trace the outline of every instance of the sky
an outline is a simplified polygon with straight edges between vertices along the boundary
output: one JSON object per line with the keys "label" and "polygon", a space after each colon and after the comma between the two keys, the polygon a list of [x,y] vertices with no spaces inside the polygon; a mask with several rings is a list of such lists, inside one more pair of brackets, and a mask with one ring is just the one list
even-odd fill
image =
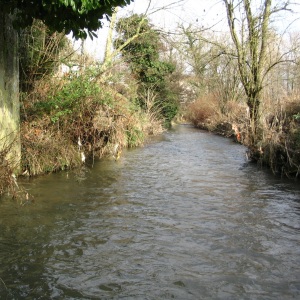
{"label": "sky", "polygon": [[[208,26],[211,24],[220,23],[221,20],[225,21],[225,11],[220,0],[140,0],[136,0],[129,5],[118,10],[118,18],[131,15],[132,12],[140,14],[146,13],[154,26],[170,31],[174,30],[178,24],[183,24],[187,25],[191,23],[198,23],[204,26]],[[109,23],[105,21],[102,29],[98,30],[98,38],[92,41],[89,39],[85,40],[84,50],[101,61],[103,56],[109,24]],[[81,43],[77,42],[73,44],[75,48],[79,48]]]}
{"label": "sky", "polygon": [[150,1],[151,3],[148,15],[153,21],[157,26],[162,27],[173,28],[179,23],[187,24],[197,22],[208,22],[210,23],[214,20],[220,19],[221,14],[225,15],[223,9],[222,1],[214,0],[153,0],[152,1],[146,0],[135,0],[131,5],[123,9],[123,11],[134,11],[140,13],[145,12]]}
{"label": "sky", "polygon": [[[118,18],[128,16],[134,12],[140,14],[147,12],[147,14],[153,25],[159,28],[162,28],[167,31],[171,31],[175,29],[178,24],[182,24],[187,25],[192,23],[206,28],[210,27],[217,32],[228,30],[225,8],[222,0],[136,0],[129,5],[118,10]],[[98,38],[92,41],[89,39],[85,41],[84,50],[93,56],[102,61],[105,46],[109,23],[105,21],[103,28],[98,31]],[[288,17],[284,16],[278,17],[276,25],[279,28],[286,28],[288,23],[291,21],[291,13]],[[292,16],[296,20],[290,28],[300,29],[300,13]],[[293,0],[297,4],[292,7],[296,10],[300,11],[300,0]],[[75,44],[75,48],[79,48],[79,43]],[[260,0],[251,0],[255,2]]]}

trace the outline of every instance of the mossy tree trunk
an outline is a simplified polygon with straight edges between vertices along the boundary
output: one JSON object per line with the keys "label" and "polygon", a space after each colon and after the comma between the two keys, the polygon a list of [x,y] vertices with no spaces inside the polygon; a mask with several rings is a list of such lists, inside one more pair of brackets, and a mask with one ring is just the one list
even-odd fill
{"label": "mossy tree trunk", "polygon": [[0,11],[0,151],[4,154],[8,148],[9,150],[5,158],[13,167],[17,171],[20,167],[21,152],[20,135],[20,122],[19,87],[19,73],[18,50],[18,33],[13,29],[12,22],[12,16],[5,15]]}

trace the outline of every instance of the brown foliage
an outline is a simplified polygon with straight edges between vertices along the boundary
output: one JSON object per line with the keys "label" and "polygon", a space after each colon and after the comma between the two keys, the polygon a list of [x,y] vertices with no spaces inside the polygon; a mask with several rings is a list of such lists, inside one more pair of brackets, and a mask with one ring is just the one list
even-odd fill
{"label": "brown foliage", "polygon": [[205,129],[211,129],[212,125],[213,127],[217,118],[218,119],[219,114],[218,103],[217,99],[211,95],[208,95],[208,96],[200,98],[194,102],[188,105],[187,110],[187,118],[194,126]]}
{"label": "brown foliage", "polygon": [[274,173],[285,174],[283,175],[298,177],[300,170],[300,124],[299,120],[296,116],[300,113],[300,101],[296,98],[292,96],[283,98],[281,102],[274,104],[270,101],[269,104],[264,107],[265,111],[270,113],[262,114],[263,123],[262,127],[263,137],[261,143],[261,152],[259,156],[259,161],[270,166]]}
{"label": "brown foliage", "polygon": [[13,146],[13,143],[9,144],[2,140],[1,143],[2,147],[0,150],[0,196],[4,194],[6,192],[10,193],[13,197],[16,197],[19,189],[14,172],[15,169],[16,171],[16,163],[15,165],[12,159],[7,160],[7,156],[11,150]]}

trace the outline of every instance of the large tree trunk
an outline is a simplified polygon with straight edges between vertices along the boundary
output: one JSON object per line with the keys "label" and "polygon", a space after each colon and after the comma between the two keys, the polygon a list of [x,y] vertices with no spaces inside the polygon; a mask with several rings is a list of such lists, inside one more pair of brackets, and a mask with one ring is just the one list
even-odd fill
{"label": "large tree trunk", "polygon": [[13,29],[12,22],[12,17],[4,14],[0,11],[0,152],[4,153],[8,148],[9,150],[5,158],[6,161],[0,161],[0,165],[8,162],[12,164],[14,170],[17,171],[20,167],[21,154],[20,133],[20,121],[19,88],[19,73],[18,50],[18,33]]}

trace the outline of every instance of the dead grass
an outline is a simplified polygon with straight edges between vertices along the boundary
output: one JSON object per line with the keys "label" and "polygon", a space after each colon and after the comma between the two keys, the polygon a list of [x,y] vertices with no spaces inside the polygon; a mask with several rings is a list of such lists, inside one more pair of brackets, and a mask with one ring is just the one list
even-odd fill
{"label": "dead grass", "polygon": [[10,156],[10,159],[7,159],[8,155],[11,151],[11,150],[14,146],[13,143],[9,143],[4,139],[3,138],[0,142],[1,143],[0,156],[0,196],[4,195],[6,193],[12,197],[13,198],[18,198],[19,195],[25,191],[20,187],[19,186],[17,182],[17,178],[14,171],[18,170],[18,161],[14,161]]}
{"label": "dead grass", "polygon": [[300,99],[297,93],[284,97],[279,101],[273,102],[272,99],[264,99],[261,106],[260,127],[257,131],[258,136],[256,145],[252,143],[251,135],[249,117],[246,104],[240,103],[236,101],[228,101],[221,111],[217,98],[212,95],[201,98],[190,104],[187,110],[187,117],[189,121],[197,127],[211,131],[226,136],[234,137],[237,141],[249,147],[249,158],[270,167],[274,173],[290,177],[298,177],[300,173]]}
{"label": "dead grass", "polygon": [[206,97],[202,97],[187,106],[187,114],[186,118],[196,127],[204,129],[212,130],[218,122],[220,115],[218,104],[218,100],[212,95],[207,95]]}
{"label": "dead grass", "polygon": [[22,130],[21,134],[22,138],[22,174],[25,175],[32,176],[76,167],[81,164],[81,160],[80,153],[76,147],[61,131],[49,126],[45,130],[42,125],[37,122],[34,126],[30,123],[24,123],[22,126]]}
{"label": "dead grass", "polygon": [[228,101],[224,106],[224,103],[221,104],[219,100],[215,95],[211,94],[206,97],[201,98],[194,102],[189,105],[187,109],[187,114],[186,118],[196,127],[211,131],[224,136],[229,137],[233,137],[239,142],[247,143],[247,135],[248,131],[247,126],[248,122],[247,109],[245,104],[234,101]]}
{"label": "dead grass", "polygon": [[298,177],[300,170],[300,121],[296,117],[300,112],[300,99],[294,95],[282,98],[281,101],[274,103],[270,101],[266,101],[263,108],[262,119],[262,125],[263,137],[261,143],[261,147],[262,151],[260,159],[261,162],[270,166],[274,173],[277,173],[285,175],[289,177]]}
{"label": "dead grass", "polygon": [[[80,166],[85,160],[114,155],[115,148],[133,147],[142,145],[147,135],[162,133],[162,121],[157,118],[154,109],[145,112],[136,109],[131,100],[118,92],[111,86],[100,82],[96,82],[100,88],[98,93],[90,96],[80,92],[80,97],[71,103],[67,110],[58,111],[53,104],[48,110],[49,92],[53,93],[53,85],[56,81],[52,80],[47,83],[40,83],[36,85],[35,93],[24,100],[23,122],[21,126],[22,152],[22,174],[31,176],[73,168]],[[58,92],[65,87],[60,82],[55,86]],[[46,110],[36,111],[36,104]],[[63,98],[57,105],[64,105]],[[54,93],[51,98],[55,97]]]}

